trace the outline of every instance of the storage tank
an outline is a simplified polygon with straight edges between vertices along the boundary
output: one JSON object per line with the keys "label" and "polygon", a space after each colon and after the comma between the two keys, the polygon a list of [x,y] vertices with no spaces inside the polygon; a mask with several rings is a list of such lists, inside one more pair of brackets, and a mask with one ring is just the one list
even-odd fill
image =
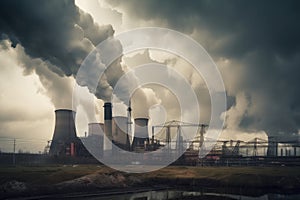
{"label": "storage tank", "polygon": [[89,123],[88,126],[88,136],[95,135],[102,135],[103,137],[104,131],[104,123]]}
{"label": "storage tank", "polygon": [[135,124],[134,137],[132,145],[132,150],[144,149],[144,150],[146,149],[146,145],[149,144],[148,124],[149,119],[147,118],[136,118],[134,121]]}
{"label": "storage tank", "polygon": [[115,144],[120,148],[124,149],[125,150],[129,150],[130,148],[129,136],[128,136],[127,132],[128,126],[128,118],[123,116],[116,116],[112,118],[112,133],[114,144]]}
{"label": "storage tank", "polygon": [[104,124],[102,123],[89,123],[88,126],[88,136],[81,139],[85,146],[91,154],[95,157],[99,159],[100,158],[103,156],[104,136]]}
{"label": "storage tank", "polygon": [[278,142],[277,142],[275,137],[269,136],[268,137],[268,145],[267,152],[267,156],[271,157],[278,156]]}

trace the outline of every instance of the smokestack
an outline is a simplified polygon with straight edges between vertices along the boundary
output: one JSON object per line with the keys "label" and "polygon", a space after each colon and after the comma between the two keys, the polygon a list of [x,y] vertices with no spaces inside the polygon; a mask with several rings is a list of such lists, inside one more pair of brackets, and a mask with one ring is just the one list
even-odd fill
{"label": "smokestack", "polygon": [[150,121],[146,118],[137,118],[134,120],[135,124],[135,128],[134,137],[132,145],[132,149],[134,150],[139,149],[145,149],[145,144],[148,143],[149,143],[148,124],[148,121]]}
{"label": "smokestack", "polygon": [[55,111],[55,128],[50,148],[50,152],[49,150],[50,155],[64,155],[72,153],[67,151],[69,150],[70,152],[71,147],[75,143],[77,139],[75,125],[74,121],[75,115],[76,114],[74,111],[65,109],[60,109]]}
{"label": "smokestack", "polygon": [[107,138],[105,142],[104,143],[104,150],[108,150],[112,149],[112,147],[111,143],[113,139],[112,132],[112,104],[110,102],[106,102],[103,107],[104,107],[104,132]]}

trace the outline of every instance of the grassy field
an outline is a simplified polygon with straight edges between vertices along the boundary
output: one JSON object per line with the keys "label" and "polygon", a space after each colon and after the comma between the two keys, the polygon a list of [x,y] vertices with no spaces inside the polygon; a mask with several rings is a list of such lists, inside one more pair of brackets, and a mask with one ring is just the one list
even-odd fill
{"label": "grassy field", "polygon": [[15,180],[27,183],[34,184],[43,184],[47,185],[56,184],[61,182],[70,180],[84,176],[90,174],[97,172],[104,172],[106,173],[112,171],[111,169],[103,166],[91,165],[52,165],[48,166],[29,166],[31,167],[26,166],[6,167],[0,167],[0,183],[4,183],[11,180]]}
{"label": "grassy field", "polygon": [[[134,176],[145,180],[148,179],[177,179],[175,180],[184,179],[195,179],[193,180],[209,179],[237,185],[248,185],[257,186],[263,183],[267,185],[273,184],[274,182],[282,181],[288,177],[290,181],[295,180],[300,182],[300,167],[196,167],[174,166],[170,166],[153,172],[138,174],[133,174],[121,173],[127,176]],[[51,166],[44,166],[28,167],[24,166],[8,167],[0,167],[0,184],[12,180],[16,180],[28,183],[37,184],[54,184],[69,180],[75,179],[86,175],[96,173],[100,174],[103,173],[108,174],[116,171],[105,166],[97,165],[74,165],[58,166],[55,165]]]}
{"label": "grassy field", "polygon": [[[65,166],[61,165],[54,165],[52,166],[45,166],[27,167],[23,166],[9,167],[0,167],[0,193],[1,187],[11,181],[18,181],[30,186],[27,188],[42,187],[51,187],[51,192],[55,191],[57,186],[60,185],[60,191],[76,191],[85,190],[90,187],[94,189],[105,188],[132,187],[150,187],[159,185],[172,187],[199,188],[252,188],[262,190],[262,193],[270,189],[284,192],[291,191],[300,193],[300,167],[198,167],[170,166],[157,171],[139,174],[130,174],[123,172],[118,172],[110,168],[100,165],[69,165]],[[63,183],[63,188],[61,188],[61,183]],[[36,188],[35,192],[40,190]],[[79,181],[73,181],[74,179]]]}
{"label": "grassy field", "polygon": [[242,187],[265,188],[280,188],[284,189],[293,188],[297,189],[298,187],[300,193],[300,167],[179,167],[171,166],[155,172],[139,175],[147,179],[151,179],[158,180],[158,179],[167,181],[174,180],[174,183],[183,183],[180,185],[188,184],[193,185],[210,186],[214,187],[215,186]]}

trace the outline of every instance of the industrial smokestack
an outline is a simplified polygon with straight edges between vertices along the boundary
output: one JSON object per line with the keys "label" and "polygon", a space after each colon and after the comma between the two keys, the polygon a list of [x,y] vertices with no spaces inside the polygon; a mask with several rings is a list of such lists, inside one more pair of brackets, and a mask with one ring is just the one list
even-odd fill
{"label": "industrial smokestack", "polygon": [[148,121],[150,121],[146,118],[137,118],[134,121],[135,123],[134,140],[133,138],[132,149],[134,150],[141,149],[145,149],[145,145],[148,144],[149,144],[148,124]]}
{"label": "industrial smokestack", "polygon": [[110,102],[106,102],[103,107],[104,107],[104,131],[107,138],[104,141],[104,150],[110,150],[112,149],[112,145],[111,143],[113,139],[112,132],[112,104]]}
{"label": "industrial smokestack", "polygon": [[123,116],[115,116],[117,117],[113,117],[112,124],[112,132],[114,144],[115,144],[120,148],[124,149],[125,150],[129,150],[130,148],[130,146],[129,137],[127,133],[128,127],[128,118]]}
{"label": "industrial smokestack", "polygon": [[76,143],[76,138],[77,140],[75,125],[74,121],[75,115],[76,114],[74,111],[65,109],[60,109],[55,111],[55,128],[51,144],[49,153],[52,155],[62,155],[73,154],[75,153],[70,151],[75,149],[74,148],[74,144]]}

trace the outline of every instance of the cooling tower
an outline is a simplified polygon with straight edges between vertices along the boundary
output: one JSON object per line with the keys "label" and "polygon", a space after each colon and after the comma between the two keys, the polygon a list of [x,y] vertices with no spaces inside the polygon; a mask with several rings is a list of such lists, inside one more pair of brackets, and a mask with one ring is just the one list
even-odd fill
{"label": "cooling tower", "polygon": [[51,155],[55,155],[59,156],[64,155],[73,155],[71,156],[77,155],[81,152],[86,151],[85,150],[80,140],[80,139],[77,138],[76,134],[76,130],[74,121],[75,115],[76,114],[74,111],[65,109],[60,109],[55,111],[55,127],[49,153]]}
{"label": "cooling tower", "polygon": [[112,149],[112,145],[111,143],[113,139],[112,134],[112,104],[110,102],[106,102],[104,105],[104,131],[107,138],[105,139],[104,140],[104,150],[110,150]]}
{"label": "cooling tower", "polygon": [[133,138],[132,149],[134,150],[143,148],[145,149],[146,142],[147,143],[149,143],[148,125],[148,119],[146,118],[137,118],[134,120],[135,124],[134,139]]}
{"label": "cooling tower", "polygon": [[115,116],[117,117],[113,117],[112,124],[112,133],[114,144],[115,144],[120,148],[121,148],[125,150],[129,150],[130,148],[130,146],[129,137],[127,133],[128,119],[127,117],[119,116]]}

